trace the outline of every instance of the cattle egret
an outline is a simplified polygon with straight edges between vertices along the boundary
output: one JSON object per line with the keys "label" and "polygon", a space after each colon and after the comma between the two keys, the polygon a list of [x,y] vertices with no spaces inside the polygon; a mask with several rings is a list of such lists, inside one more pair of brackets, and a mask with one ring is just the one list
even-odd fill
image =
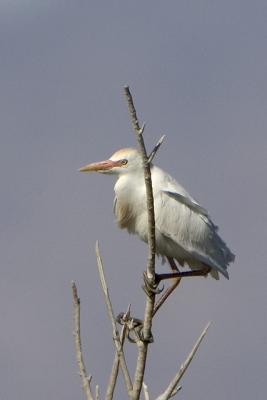
{"label": "cattle egret", "polygon": [[[173,270],[179,271],[175,265],[174,259],[182,266],[187,265],[191,270],[187,274],[182,272],[180,276],[198,275],[205,275],[209,272],[213,278],[218,279],[221,272],[228,279],[227,266],[234,261],[234,255],[218,234],[218,230],[210,218],[205,208],[198,204],[192,196],[177,182],[167,173],[151,163],[151,173],[154,199],[155,219],[156,253],[169,261]],[[80,168],[80,172],[94,171],[117,176],[115,187],[114,212],[119,228],[127,229],[129,233],[137,234],[144,242],[148,242],[148,226],[146,194],[141,154],[134,148],[126,148],[117,151],[107,160],[90,164]]]}

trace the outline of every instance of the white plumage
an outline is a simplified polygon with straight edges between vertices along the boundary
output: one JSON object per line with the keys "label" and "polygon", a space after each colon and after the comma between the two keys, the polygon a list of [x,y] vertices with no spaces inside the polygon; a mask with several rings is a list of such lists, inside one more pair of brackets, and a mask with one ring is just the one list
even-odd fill
{"label": "white plumage", "polygon": [[[217,227],[212,222],[206,210],[197,203],[183,187],[168,174],[155,165],[151,165],[151,173],[154,199],[155,219],[156,248],[157,254],[170,259],[175,259],[182,267],[185,263],[193,270],[211,267],[210,273],[216,280],[219,276],[218,271],[228,278],[227,266],[234,261],[234,255],[219,236]],[[108,160],[87,165],[79,171],[96,171],[114,175],[118,177],[115,187],[114,211],[119,228],[125,228],[131,233],[137,234],[143,241],[147,242],[147,221],[146,192],[141,157],[138,151],[132,148],[117,150]]]}

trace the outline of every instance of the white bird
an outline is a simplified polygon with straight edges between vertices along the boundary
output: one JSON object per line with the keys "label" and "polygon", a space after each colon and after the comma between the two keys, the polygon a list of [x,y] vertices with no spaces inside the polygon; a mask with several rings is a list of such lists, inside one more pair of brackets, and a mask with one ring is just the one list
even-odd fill
{"label": "white bird", "polygon": [[[174,259],[182,266],[187,265],[195,274],[204,275],[210,273],[215,279],[219,279],[219,272],[228,278],[227,268],[230,262],[233,262],[235,257],[219,235],[218,230],[210,218],[207,211],[176,181],[167,173],[155,165],[150,164],[154,199],[155,221],[156,253],[169,260],[172,269],[178,271]],[[90,164],[80,168],[80,172],[96,171],[117,176],[115,187],[114,212],[119,228],[127,229],[129,233],[137,234],[144,242],[148,242],[148,228],[146,194],[141,154],[134,148],[126,148],[117,151],[107,160]]]}

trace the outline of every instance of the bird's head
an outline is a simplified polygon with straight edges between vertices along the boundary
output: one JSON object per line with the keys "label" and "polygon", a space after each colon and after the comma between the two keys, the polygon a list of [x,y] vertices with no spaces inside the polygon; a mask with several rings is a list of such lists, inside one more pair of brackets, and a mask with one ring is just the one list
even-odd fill
{"label": "bird's head", "polygon": [[109,159],[93,163],[84,166],[79,169],[80,172],[89,172],[94,171],[103,173],[107,174],[120,175],[136,171],[142,171],[142,161],[141,156],[137,149],[131,148],[126,148],[116,151]]}

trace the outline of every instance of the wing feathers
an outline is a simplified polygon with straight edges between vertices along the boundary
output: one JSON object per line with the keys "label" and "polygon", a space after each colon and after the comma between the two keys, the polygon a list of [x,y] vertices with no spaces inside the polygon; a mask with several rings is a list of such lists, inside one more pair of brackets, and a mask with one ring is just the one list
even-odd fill
{"label": "wing feathers", "polygon": [[182,257],[185,262],[192,268],[201,268],[203,264],[207,265],[223,274],[228,279],[227,265],[234,260],[234,256],[221,238],[217,232],[217,228],[210,219],[206,210],[199,205],[191,198],[171,190],[162,190],[161,201],[161,213],[156,220],[156,226],[167,242],[170,251],[178,261]]}
{"label": "wing feathers", "polygon": [[208,216],[208,213],[206,209],[205,209],[192,199],[181,194],[175,191],[169,190],[165,189],[167,190],[162,190],[163,193],[165,193],[171,197],[172,197],[181,203],[187,206],[194,211],[205,216]]}

